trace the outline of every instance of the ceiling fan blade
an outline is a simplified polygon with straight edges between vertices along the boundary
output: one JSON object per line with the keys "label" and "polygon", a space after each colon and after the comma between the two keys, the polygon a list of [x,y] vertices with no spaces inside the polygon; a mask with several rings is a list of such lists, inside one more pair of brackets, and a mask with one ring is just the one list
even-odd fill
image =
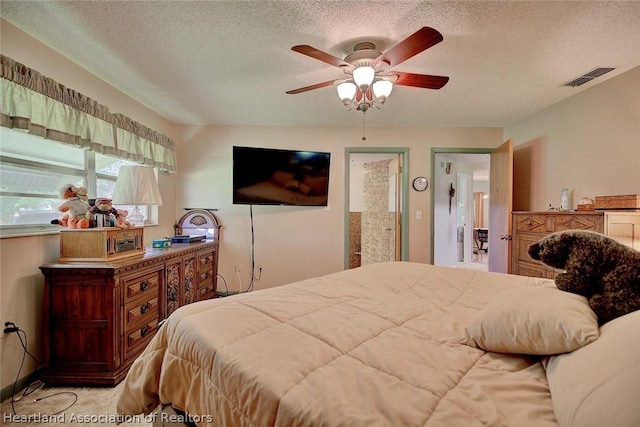
{"label": "ceiling fan blade", "polygon": [[449,77],[428,75],[400,72],[395,71],[391,73],[398,77],[394,84],[398,85],[432,89],[440,89],[449,81]]}
{"label": "ceiling fan blade", "polygon": [[304,87],[292,90],[286,91],[287,94],[297,94],[312,90],[321,88],[333,85],[336,82],[341,80],[339,79],[337,80],[333,80],[327,81]]}
{"label": "ceiling fan blade", "polygon": [[421,52],[433,46],[443,40],[442,34],[433,28],[427,27],[423,27],[385,52],[374,61],[374,66],[383,61],[387,63],[391,66],[395,66]]}
{"label": "ceiling fan blade", "polygon": [[298,45],[291,47],[292,50],[334,66],[341,68],[344,67],[351,67],[351,64],[339,58],[333,56],[325,52],[319,50],[313,47],[306,45]]}

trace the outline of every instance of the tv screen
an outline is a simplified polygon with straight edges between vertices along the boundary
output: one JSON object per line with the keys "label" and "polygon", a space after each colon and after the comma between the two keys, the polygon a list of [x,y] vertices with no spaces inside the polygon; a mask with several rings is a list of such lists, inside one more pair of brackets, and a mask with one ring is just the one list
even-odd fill
{"label": "tv screen", "polygon": [[323,152],[247,147],[233,146],[233,204],[256,204],[310,206],[327,206],[328,196],[330,153]]}

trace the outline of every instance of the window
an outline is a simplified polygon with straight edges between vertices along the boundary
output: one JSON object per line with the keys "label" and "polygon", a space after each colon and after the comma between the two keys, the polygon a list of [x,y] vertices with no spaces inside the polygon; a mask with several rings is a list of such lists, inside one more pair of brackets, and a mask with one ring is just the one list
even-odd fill
{"label": "window", "polygon": [[[93,152],[0,126],[0,231],[4,234],[26,233],[56,228],[50,222],[63,216],[57,209],[61,203],[60,190],[65,184],[87,187],[89,198],[112,196],[120,165],[136,163],[125,160]],[[139,206],[147,222],[150,216],[149,206]],[[133,206],[117,206],[118,209],[132,210]]]}

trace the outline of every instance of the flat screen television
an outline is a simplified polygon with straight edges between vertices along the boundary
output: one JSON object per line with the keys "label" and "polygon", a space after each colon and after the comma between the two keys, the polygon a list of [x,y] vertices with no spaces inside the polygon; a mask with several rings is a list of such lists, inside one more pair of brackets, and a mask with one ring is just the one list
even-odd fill
{"label": "flat screen television", "polygon": [[233,146],[233,204],[316,206],[327,206],[328,197],[330,159],[330,153],[324,152]]}

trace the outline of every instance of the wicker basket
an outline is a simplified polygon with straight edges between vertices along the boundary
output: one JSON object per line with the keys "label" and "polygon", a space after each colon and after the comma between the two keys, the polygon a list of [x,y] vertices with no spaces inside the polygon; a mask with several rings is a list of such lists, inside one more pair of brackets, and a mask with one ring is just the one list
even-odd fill
{"label": "wicker basket", "polygon": [[595,208],[598,210],[603,210],[608,209],[608,210],[631,209],[640,209],[640,195],[619,195],[615,196],[595,196]]}

